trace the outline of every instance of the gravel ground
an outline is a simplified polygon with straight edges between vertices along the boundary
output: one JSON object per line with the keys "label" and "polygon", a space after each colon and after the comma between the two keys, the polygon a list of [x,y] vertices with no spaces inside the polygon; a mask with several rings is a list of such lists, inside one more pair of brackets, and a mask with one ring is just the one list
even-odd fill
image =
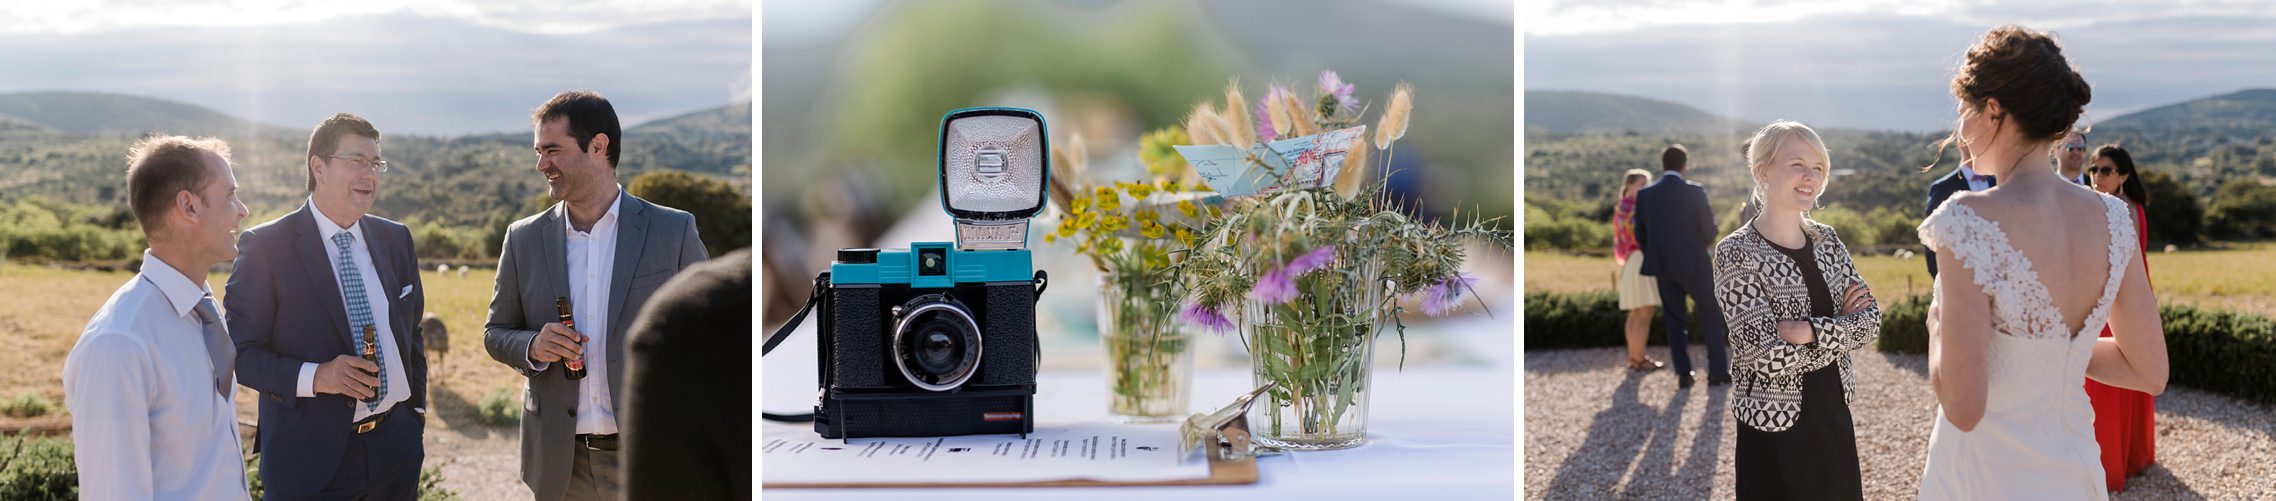
{"label": "gravel ground", "polygon": [[[1625,370],[1623,348],[1530,351],[1524,354],[1524,484],[1528,499],[1728,499],[1734,497],[1732,457],[1736,423],[1727,412],[1732,387],[1699,385],[1679,391],[1671,369],[1637,375]],[[2276,499],[2276,408],[2175,386],[2157,399],[2158,460],[2112,499]],[[1916,493],[1934,417],[1934,397],[1926,382],[1926,356],[1861,352],[1854,355],[1858,395],[1852,407],[1868,499],[1912,499]],[[1668,348],[1654,345],[1647,352],[1664,361]],[[1704,348],[1693,350],[1693,361],[1704,366]]]}

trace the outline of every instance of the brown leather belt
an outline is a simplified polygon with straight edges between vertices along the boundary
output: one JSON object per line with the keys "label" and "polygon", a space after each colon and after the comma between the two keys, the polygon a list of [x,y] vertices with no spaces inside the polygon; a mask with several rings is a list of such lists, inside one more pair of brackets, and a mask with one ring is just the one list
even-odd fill
{"label": "brown leather belt", "polygon": [[579,434],[575,436],[577,443],[593,450],[606,451],[618,451],[618,434]]}

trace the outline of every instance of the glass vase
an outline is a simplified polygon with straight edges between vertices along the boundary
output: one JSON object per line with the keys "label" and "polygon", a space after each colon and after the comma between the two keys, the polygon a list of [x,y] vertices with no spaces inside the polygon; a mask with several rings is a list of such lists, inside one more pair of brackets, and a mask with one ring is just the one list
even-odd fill
{"label": "glass vase", "polygon": [[1258,444],[1289,450],[1329,450],[1355,447],[1364,443],[1371,386],[1372,346],[1388,320],[1386,294],[1378,264],[1351,265],[1340,259],[1332,266],[1296,280],[1300,294],[1288,302],[1270,304],[1251,299],[1245,301],[1241,328],[1251,354],[1255,386],[1277,384],[1251,411],[1250,424]]}
{"label": "glass vase", "polygon": [[1179,301],[1172,288],[1159,282],[1164,274],[1101,273],[1100,280],[1099,333],[1107,355],[1108,415],[1114,421],[1128,423],[1168,423],[1184,418],[1190,401],[1193,359],[1191,335],[1174,317]]}

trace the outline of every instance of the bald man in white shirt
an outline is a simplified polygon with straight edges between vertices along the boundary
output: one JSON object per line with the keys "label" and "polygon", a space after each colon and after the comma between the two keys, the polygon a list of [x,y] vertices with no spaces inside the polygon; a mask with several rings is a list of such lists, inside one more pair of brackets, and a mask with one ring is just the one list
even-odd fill
{"label": "bald man in white shirt", "polygon": [[67,358],[63,373],[82,499],[245,499],[249,497],[235,417],[232,370],[235,352],[205,280],[211,266],[235,258],[234,232],[247,215],[228,161],[228,146],[219,140],[168,136],[148,138],[131,147],[128,174],[129,204],[149,243],[140,272],[113,295],[90,321]]}

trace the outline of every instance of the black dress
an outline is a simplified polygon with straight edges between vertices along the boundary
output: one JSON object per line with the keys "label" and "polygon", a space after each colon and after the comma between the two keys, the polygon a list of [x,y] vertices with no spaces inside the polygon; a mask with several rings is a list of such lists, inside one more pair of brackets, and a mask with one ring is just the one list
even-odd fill
{"label": "black dress", "polygon": [[[1768,499],[1862,499],[1861,471],[1852,417],[1846,403],[1838,365],[1831,364],[1804,374],[1801,408],[1793,426],[1779,433],[1758,430],[1741,422],[1736,429],[1735,470],[1737,499],[1747,500]],[[1799,250],[1770,245],[1798,264],[1809,293],[1809,306],[1813,317],[1835,317],[1837,297],[1832,294],[1812,253],[1808,242]]]}

